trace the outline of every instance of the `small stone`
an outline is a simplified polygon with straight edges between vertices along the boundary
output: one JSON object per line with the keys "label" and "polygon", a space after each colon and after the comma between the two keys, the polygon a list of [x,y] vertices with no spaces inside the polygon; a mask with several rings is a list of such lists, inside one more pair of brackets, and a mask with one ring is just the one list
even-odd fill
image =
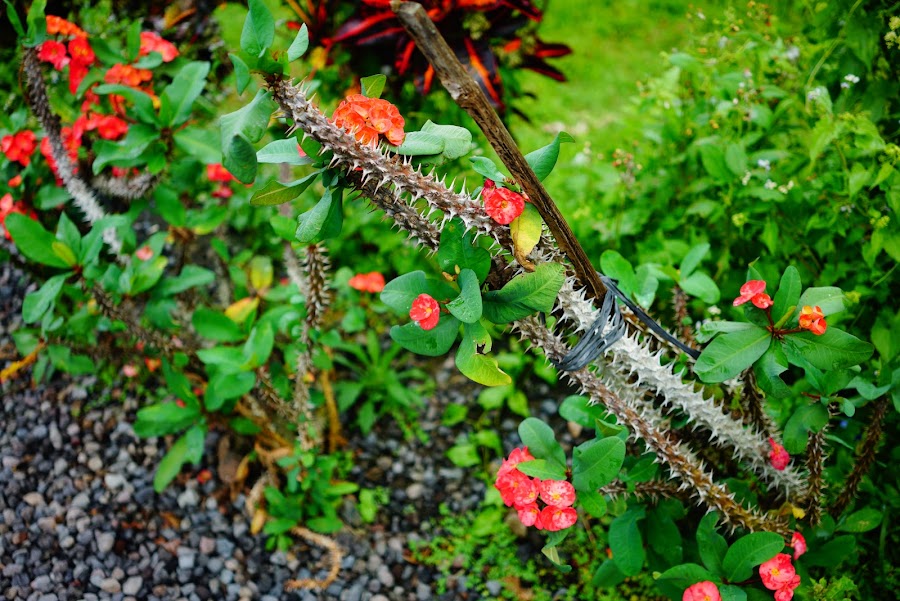
{"label": "small stone", "polygon": [[177,501],[179,507],[183,508],[194,507],[199,503],[199,496],[194,489],[188,488],[178,496]]}
{"label": "small stone", "polygon": [[29,505],[33,507],[45,505],[45,501],[42,495],[38,492],[31,492],[26,494],[22,498],[22,500]]}
{"label": "small stone", "polygon": [[201,554],[206,555],[211,555],[216,549],[216,540],[205,536],[200,538],[199,549]]}
{"label": "small stone", "polygon": [[493,597],[498,597],[502,589],[502,585],[499,581],[493,580],[489,580],[484,584],[487,590]]}
{"label": "small stone", "polygon": [[119,581],[113,578],[107,578],[102,580],[99,587],[102,591],[112,594],[119,593],[121,590],[121,585]]}
{"label": "small stone", "polygon": [[126,478],[120,474],[109,473],[104,476],[104,483],[107,489],[112,490],[116,490],[122,487],[126,484]]}
{"label": "small stone", "polygon": [[95,535],[98,551],[102,554],[108,553],[113,549],[115,542],[115,536],[113,533],[105,532],[96,532]]}
{"label": "small stone", "polygon": [[185,570],[192,570],[195,563],[196,554],[194,550],[183,548],[178,548],[178,564],[180,569]]}
{"label": "small stone", "polygon": [[47,592],[51,585],[50,577],[47,575],[42,575],[37,577],[31,581],[31,588],[36,591],[41,592]]}
{"label": "small stone", "polygon": [[122,588],[122,592],[126,595],[137,595],[143,585],[143,581],[142,577],[138,576],[132,576],[126,580]]}
{"label": "small stone", "polygon": [[103,467],[103,463],[102,459],[98,456],[93,456],[88,460],[87,465],[88,469],[94,472],[100,471]]}
{"label": "small stone", "polygon": [[377,570],[376,575],[378,579],[385,587],[389,588],[393,586],[395,580],[393,575],[390,570],[387,566],[382,564]]}
{"label": "small stone", "polygon": [[416,500],[422,497],[424,492],[424,485],[419,482],[415,482],[406,487],[406,494],[409,500]]}

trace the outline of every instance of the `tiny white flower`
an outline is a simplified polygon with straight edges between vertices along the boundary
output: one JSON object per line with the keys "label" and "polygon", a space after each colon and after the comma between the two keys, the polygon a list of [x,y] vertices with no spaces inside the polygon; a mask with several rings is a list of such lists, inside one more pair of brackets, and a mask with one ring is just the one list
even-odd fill
{"label": "tiny white flower", "polygon": [[746,186],[749,182],[753,174],[749,171],[747,171],[741,180],[742,184],[742,185]]}
{"label": "tiny white flower", "polygon": [[763,159],[759,159],[757,162],[758,167],[767,170],[765,171],[769,171],[771,167],[771,164],[769,160]]}
{"label": "tiny white flower", "polygon": [[795,46],[791,46],[785,53],[785,58],[792,62],[796,61],[800,55],[800,51],[799,47]]}
{"label": "tiny white flower", "polygon": [[776,188],[777,187],[777,183],[770,179],[769,179],[765,182],[764,187],[767,189],[771,190]]}
{"label": "tiny white flower", "polygon": [[708,309],[709,314],[714,316],[718,316],[722,313],[721,309],[717,306],[710,306]]}

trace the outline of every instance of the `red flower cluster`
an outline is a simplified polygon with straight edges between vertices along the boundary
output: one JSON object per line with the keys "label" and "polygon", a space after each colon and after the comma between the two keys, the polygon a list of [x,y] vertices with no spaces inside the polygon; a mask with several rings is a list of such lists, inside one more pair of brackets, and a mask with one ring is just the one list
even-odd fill
{"label": "red flower cluster", "polygon": [[61,42],[54,40],[46,40],[41,45],[38,54],[39,60],[46,62],[51,63],[55,69],[60,71],[66,67],[69,63],[70,59],[67,53],[66,46]]}
{"label": "red flower cluster", "polygon": [[817,335],[822,335],[826,332],[827,326],[824,316],[820,307],[818,306],[813,307],[806,305],[801,310],[799,318],[799,324],[800,328],[806,329]]}
{"label": "red flower cluster", "polygon": [[790,461],[790,456],[784,447],[778,443],[773,438],[769,438],[769,442],[772,447],[772,449],[769,454],[770,462],[775,469],[781,471],[786,468]]}
{"label": "red flower cluster", "polygon": [[793,532],[792,538],[790,546],[794,549],[793,558],[795,561],[801,556],[806,553],[807,549],[807,545],[804,536],[798,532]]}
{"label": "red flower cluster", "polygon": [[361,292],[379,293],[384,289],[385,285],[384,276],[378,272],[370,272],[365,274],[361,273],[352,276],[348,282],[351,287]]}
{"label": "red flower cluster", "polygon": [[683,593],[682,601],[721,601],[721,595],[716,585],[710,581],[704,581],[695,584],[687,588]]}
{"label": "red flower cluster", "polygon": [[503,187],[498,188],[492,180],[486,179],[481,194],[484,204],[486,213],[495,221],[502,225],[507,225],[517,218],[523,212],[525,199],[522,195]]}
{"label": "red flower cluster", "polygon": [[434,328],[438,325],[440,317],[440,308],[438,302],[429,295],[422,293],[413,302],[409,314],[411,319],[417,323],[423,330],[430,330]]}
{"label": "red flower cluster", "polygon": [[[81,142],[80,136],[76,136],[72,127],[61,127],[61,135],[63,143],[71,161],[76,165],[73,172],[77,172],[77,166],[78,152]],[[62,184],[61,180],[56,162],[52,155],[50,138],[46,137],[41,140],[40,147],[40,151],[50,167],[57,181],[58,186]]]}
{"label": "red flower cluster", "polygon": [[154,32],[141,32],[140,37],[141,42],[139,52],[140,56],[144,56],[154,52],[159,53],[162,57],[163,62],[168,63],[175,59],[180,54],[175,46]]}
{"label": "red flower cluster", "polygon": [[12,195],[8,193],[0,198],[0,229],[7,240],[12,240],[10,233],[5,227],[5,223],[7,216],[13,213],[18,213],[29,217],[36,220],[37,216],[35,212],[27,207],[24,200],[14,201]]}
{"label": "red flower cluster", "polygon": [[791,563],[791,557],[784,553],[779,553],[772,559],[762,564],[759,569],[763,584],[767,589],[775,591],[775,601],[791,601],[795,590],[800,584],[800,577]]}
{"label": "red flower cluster", "polygon": [[51,15],[47,15],[46,18],[47,34],[50,35],[75,36],[87,36],[86,32],[74,24],[60,17]]}
{"label": "red flower cluster", "polygon": [[36,145],[34,132],[29,130],[24,130],[13,134],[4,136],[0,142],[0,149],[8,160],[19,162],[23,167],[27,167],[30,163],[30,156],[34,152]]}
{"label": "red flower cluster", "polygon": [[740,290],[740,296],[733,301],[733,306],[738,306],[749,301],[753,303],[757,308],[766,309],[772,306],[773,302],[770,296],[764,292],[766,285],[765,281],[761,280],[750,280],[743,285]]}
{"label": "red flower cluster", "polygon": [[135,88],[140,88],[141,84],[148,82],[152,79],[152,73],[150,70],[137,68],[133,66],[120,63],[117,63],[107,71],[104,77],[105,82],[111,84],[121,84]]}
{"label": "red flower cluster", "polygon": [[72,94],[76,93],[79,86],[88,72],[90,66],[96,61],[96,57],[87,39],[87,33],[75,25],[59,17],[50,15],[46,17],[48,34],[66,37],[72,37],[67,46],[63,42],[52,39],[45,41],[39,49],[38,58],[43,61],[51,63],[57,71],[69,66],[69,89]]}
{"label": "red flower cluster", "polygon": [[80,116],[73,125],[73,134],[79,141],[84,132],[96,130],[98,135],[102,138],[108,140],[117,140],[123,137],[128,131],[128,123],[122,119],[113,115],[102,115],[95,113],[87,113]]}
{"label": "red flower cluster", "polygon": [[378,98],[369,98],[360,94],[355,94],[347,97],[337,107],[332,118],[333,123],[354,135],[361,143],[376,146],[383,135],[390,144],[396,146],[402,144],[405,137],[404,127],[405,121],[395,106],[389,102]]}
{"label": "red flower cluster", "polygon": [[212,195],[217,198],[227,199],[233,195],[233,191],[229,185],[231,181],[237,180],[222,164],[211,164],[207,166],[207,178],[212,182],[218,182],[219,186],[213,191]]}
{"label": "red flower cluster", "polygon": [[[525,526],[534,526],[539,530],[558,531],[572,526],[577,520],[577,513],[572,506],[576,499],[574,487],[567,481],[551,480],[543,480],[529,477],[516,467],[520,462],[535,460],[526,447],[514,449],[500,467],[494,486],[499,490],[505,506],[515,506],[520,520]],[[538,498],[547,505],[541,510],[537,503]]]}

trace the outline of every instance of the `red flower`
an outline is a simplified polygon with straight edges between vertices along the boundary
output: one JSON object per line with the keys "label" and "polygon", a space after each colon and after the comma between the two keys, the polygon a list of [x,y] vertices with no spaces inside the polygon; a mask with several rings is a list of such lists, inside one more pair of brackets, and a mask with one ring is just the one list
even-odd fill
{"label": "red flower", "polygon": [[17,161],[23,166],[28,166],[30,163],[30,155],[34,152],[36,145],[34,132],[29,130],[24,130],[15,134],[4,136],[0,142],[0,149],[7,158],[11,161]]}
{"label": "red flower", "polygon": [[503,502],[507,506],[523,507],[535,503],[538,497],[538,486],[535,482],[535,480],[518,470],[515,469],[498,476],[495,482],[495,487],[500,491]]}
{"label": "red flower", "polygon": [[157,52],[162,55],[162,61],[168,63],[175,59],[180,54],[175,46],[161,37],[156,32],[141,32],[140,37],[141,41],[140,48],[140,55],[143,56],[153,52]]}
{"label": "red flower", "polygon": [[76,62],[72,62],[69,69],[69,87],[70,93],[74,95],[76,94],[81,83],[87,75],[89,69],[88,65]]}
{"label": "red flower", "polygon": [[38,58],[42,61],[51,63],[56,70],[61,70],[68,65],[70,60],[66,52],[66,45],[56,40],[47,40],[41,44],[38,54]]}
{"label": "red flower", "polygon": [[807,551],[807,546],[804,536],[799,532],[793,532],[792,538],[790,546],[794,549],[793,558],[795,561]]}
{"label": "red flower", "polygon": [[750,301],[757,307],[761,309],[765,309],[772,306],[773,302],[769,295],[764,292],[766,285],[765,281],[761,280],[750,280],[743,285],[740,290],[740,296],[733,301],[733,306],[738,306]]}
{"label": "red flower", "polygon": [[232,189],[226,184],[220,184],[212,193],[212,197],[223,199],[227,199],[232,197],[234,193]]}
{"label": "red flower", "polygon": [[69,41],[68,46],[68,50],[72,63],[76,63],[89,66],[95,62],[96,57],[86,37],[82,36],[78,36]]}
{"label": "red flower", "polygon": [[776,442],[773,438],[769,438],[769,442],[772,447],[772,449],[769,454],[770,462],[775,469],[780,471],[784,470],[790,461],[790,456],[783,446]]}
{"label": "red flower", "polygon": [[108,140],[117,140],[124,136],[128,130],[128,123],[116,116],[108,115],[106,116],[96,116],[96,127],[98,135],[102,138]]}
{"label": "red flower", "polygon": [[430,330],[434,328],[438,325],[440,317],[440,309],[437,301],[428,294],[420,294],[413,302],[409,314],[411,319],[417,323],[423,330]]}
{"label": "red flower", "polygon": [[374,293],[379,293],[385,288],[385,281],[383,275],[378,272],[363,273],[352,276],[348,283],[353,288],[360,291]]}
{"label": "red flower", "polygon": [[532,503],[524,506],[517,507],[518,516],[523,525],[528,526],[533,526],[536,522],[539,515],[540,511],[536,503]]}
{"label": "red flower", "polygon": [[517,218],[523,212],[525,200],[523,196],[507,188],[497,188],[492,180],[486,179],[481,195],[484,203],[486,213],[495,221],[502,225],[507,225]]}
{"label": "red flower", "polygon": [[775,597],[776,601],[789,601],[792,599],[794,590],[800,585],[800,576],[796,574],[795,569],[791,563],[791,557],[783,553],[779,553],[772,559],[764,563],[760,566],[759,571],[763,584],[767,589],[775,591]]}
{"label": "red flower", "polygon": [[86,32],[74,24],[60,17],[51,15],[46,15],[47,35],[55,35],[59,34],[64,36],[68,36],[72,35],[77,36],[87,36]]}
{"label": "red flower", "polygon": [[568,507],[574,504],[576,496],[574,487],[568,481],[546,480],[540,484],[540,497],[546,504],[561,507]]}
{"label": "red flower", "polygon": [[337,107],[332,118],[333,123],[354,135],[361,143],[373,146],[377,145],[382,135],[386,138],[389,143],[395,146],[401,145],[405,137],[404,129],[405,121],[395,106],[386,100],[375,98],[369,98],[360,94],[355,94],[347,97]]}
{"label": "red flower", "polygon": [[9,232],[5,227],[5,223],[7,216],[14,213],[18,213],[29,217],[36,220],[37,216],[33,210],[29,209],[23,200],[14,201],[12,195],[8,193],[0,198],[0,229],[7,240],[13,240]]}
{"label": "red flower", "polygon": [[577,512],[572,507],[561,507],[549,505],[540,512],[536,525],[540,529],[545,529],[552,532],[562,530],[570,527],[576,523],[577,519]]}
{"label": "red flower", "polygon": [[152,80],[152,72],[145,69],[139,69],[129,65],[119,63],[108,69],[104,77],[104,82],[112,84],[121,84],[137,88],[143,83]]}
{"label": "red flower", "polygon": [[235,180],[235,177],[220,164],[211,164],[207,166],[207,177],[209,181],[226,183]]}
{"label": "red flower", "polygon": [[509,459],[504,460],[498,472],[498,476],[506,473],[516,468],[519,463],[526,461],[530,461],[535,459],[529,452],[527,447],[513,449],[508,458]]}
{"label": "red flower", "polygon": [[9,186],[14,188],[19,186],[22,182],[22,178],[21,174],[15,176],[8,181]]}
{"label": "red flower", "polygon": [[682,601],[721,601],[721,596],[717,587],[712,581],[704,581],[695,584],[687,588],[683,593]]}
{"label": "red flower", "polygon": [[799,326],[804,329],[807,329],[816,335],[822,335],[826,332],[827,324],[821,309],[819,306],[812,307],[807,305],[802,308],[799,318]]}

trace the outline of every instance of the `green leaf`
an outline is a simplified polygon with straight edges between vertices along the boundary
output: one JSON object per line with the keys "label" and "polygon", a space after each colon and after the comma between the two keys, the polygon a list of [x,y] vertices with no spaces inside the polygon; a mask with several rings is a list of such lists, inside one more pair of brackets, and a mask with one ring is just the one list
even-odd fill
{"label": "green leaf", "polygon": [[161,459],[154,477],[154,490],[158,493],[165,489],[178,474],[186,462],[198,463],[202,457],[204,440],[206,433],[206,426],[198,424],[194,426],[174,443],[165,456]]}
{"label": "green leaf", "polygon": [[745,331],[750,330],[757,326],[744,322],[720,321],[705,321],[701,327],[698,338],[702,341],[709,340],[717,334]]}
{"label": "green leaf", "polygon": [[362,94],[369,98],[380,98],[381,95],[386,83],[386,76],[383,74],[371,75],[373,76],[364,77],[360,79]]}
{"label": "green leaf", "polygon": [[514,245],[514,251],[517,259],[521,263],[525,262],[525,258],[532,251],[540,239],[543,226],[543,221],[536,207],[530,203],[526,203],[523,212],[514,220],[510,224],[510,232]]}
{"label": "green leaf", "polygon": [[52,252],[63,261],[67,267],[74,267],[77,263],[77,258],[73,250],[68,245],[56,239],[51,245]]}
{"label": "green leaf", "polygon": [[845,309],[844,295],[840,288],[834,287],[812,287],[806,289],[800,297],[796,304],[800,308],[807,305],[812,307],[819,306],[826,317],[841,312]]}
{"label": "green leaf", "polygon": [[407,133],[402,144],[396,150],[397,153],[407,156],[434,155],[442,153],[444,149],[444,140],[438,135],[421,131]]}
{"label": "green leaf", "polygon": [[440,301],[451,298],[456,295],[454,289],[444,282],[426,276],[424,272],[420,270],[402,275],[388,282],[380,295],[380,300],[386,305],[397,312],[405,315],[409,313],[413,302],[419,295],[425,293]]}
{"label": "green leaf", "polygon": [[683,591],[685,589],[699,582],[710,581],[714,579],[713,575],[708,571],[699,565],[691,563],[678,565],[668,569],[657,577],[657,581],[661,581],[666,583],[670,583],[673,587]]}
{"label": "green leaf", "polygon": [[483,295],[483,303],[484,315],[493,323],[505,323],[517,320],[537,312],[550,312],[554,305],[559,291],[564,281],[564,266],[556,263],[542,263],[537,266],[534,272],[521,274],[514,278],[498,291],[489,291]]}
{"label": "green leaf", "polygon": [[555,438],[554,432],[550,426],[539,419],[529,417],[522,421],[518,428],[520,438],[531,454],[537,459],[545,459],[550,463],[565,469],[566,465],[566,459],[565,452]]}
{"label": "green leaf", "polygon": [[544,480],[550,479],[555,480],[566,480],[566,471],[564,467],[545,459],[536,459],[534,460],[521,462],[515,467],[527,475]]}
{"label": "green leaf", "polygon": [[696,373],[702,381],[709,383],[724,381],[734,377],[751,365],[769,348],[772,339],[771,334],[764,328],[758,326],[747,330],[733,332],[718,336],[703,350],[694,367]]}
{"label": "green leaf", "polygon": [[184,129],[180,129],[173,134],[173,137],[176,147],[195,159],[204,164],[211,164],[216,163],[222,160],[222,150],[215,132],[194,127],[185,127]]}
{"label": "green leaf", "polygon": [[274,40],[275,24],[273,16],[263,0],[249,0],[249,11],[241,33],[240,44],[242,50],[255,57],[261,57],[272,44]]}
{"label": "green leaf", "polygon": [[598,518],[603,517],[607,512],[607,501],[603,495],[596,491],[581,491],[577,493],[578,504],[580,508],[584,510],[593,517]]}
{"label": "green leaf", "polygon": [[[238,110],[221,117],[219,121],[223,153],[225,158],[223,163],[230,172],[241,181],[245,183],[251,183],[255,174],[257,161],[256,152],[252,145],[260,141],[265,134],[274,105],[270,98],[269,91],[259,90],[253,100],[245,106]],[[234,142],[234,138],[241,138],[244,143]],[[237,176],[239,171],[243,179]],[[229,167],[229,163],[235,168]]]}
{"label": "green leaf", "polygon": [[559,412],[560,416],[567,420],[578,424],[585,428],[594,428],[596,419],[602,419],[604,412],[603,406],[596,404],[592,404],[588,397],[580,395],[571,395],[563,400],[559,408]]}
{"label": "green leaf", "polygon": [[803,332],[785,337],[785,350],[789,356],[793,353],[801,357],[817,368],[823,370],[837,370],[857,365],[865,361],[872,355],[874,348],[870,343],[865,342],[842,330],[829,326],[824,334],[818,336],[810,332]]}
{"label": "green leaf", "polygon": [[170,127],[176,126],[187,120],[190,116],[193,104],[203,91],[210,68],[210,63],[203,61],[195,61],[185,64],[175,76],[172,81],[162,92],[160,96],[160,105],[159,118],[161,123]]}
{"label": "green leaf", "polygon": [[302,182],[287,186],[280,183],[274,178],[262,188],[256,191],[252,196],[250,202],[250,206],[272,206],[282,204],[293,200],[308,187],[312,180],[306,183]]}
{"label": "green leaf", "polygon": [[726,539],[716,532],[715,526],[719,516],[715,513],[708,513],[702,518],[697,530],[696,537],[698,553],[704,565],[714,574],[719,577],[724,576],[723,561],[728,549],[728,545]]}
{"label": "green leaf", "polygon": [[173,402],[164,402],[144,407],[137,412],[134,428],[135,434],[142,438],[155,437],[173,433],[182,430],[193,423],[199,416],[198,408],[190,406],[182,407]]}
{"label": "green leaf", "polygon": [[52,267],[63,268],[70,266],[53,251],[53,244],[58,241],[52,234],[43,228],[39,222],[19,213],[10,213],[6,218],[4,225],[21,253],[27,258],[38,263]]}
{"label": "green leaf", "polygon": [[314,161],[310,157],[301,155],[299,151],[300,147],[295,138],[288,138],[271,142],[257,152],[257,161],[260,163],[272,163],[279,164],[283,163],[291,165],[305,165],[310,164]]}
{"label": "green leaf", "polygon": [[539,180],[543,181],[552,171],[556,164],[559,155],[561,142],[575,142],[574,138],[565,132],[559,132],[551,143],[526,155],[525,158]]}
{"label": "green leaf", "polygon": [[229,53],[228,55],[231,60],[234,67],[237,94],[242,95],[250,81],[250,69],[244,60],[234,53]]}
{"label": "green leaf", "polygon": [[138,264],[134,269],[134,273],[128,291],[129,295],[136,295],[152,288],[161,278],[169,260],[163,256],[157,256],[150,260]]}
{"label": "green leaf", "polygon": [[178,276],[166,278],[157,288],[156,293],[163,296],[175,295],[195,287],[208,285],[215,281],[215,273],[208,269],[203,268],[196,265],[186,265]]}
{"label": "green leaf", "polygon": [[161,148],[158,143],[153,144],[159,140],[159,132],[155,127],[141,124],[135,124],[130,127],[124,139],[118,142],[99,140],[94,145],[96,157],[92,165],[93,174],[97,175],[107,166],[130,167],[140,165],[149,165],[151,157]]}
{"label": "green leaf", "polygon": [[563,573],[568,573],[572,570],[572,566],[563,563],[560,558],[557,545],[562,541],[551,538],[560,533],[558,531],[550,534],[547,545],[542,548],[542,554],[546,557],[553,563],[555,567]]}
{"label": "green leaf", "polygon": [[325,189],[324,195],[314,208],[299,216],[298,220],[299,224],[296,231],[296,239],[302,244],[310,244],[335,237],[340,234],[343,222],[342,195],[340,191],[329,187]]}
{"label": "green leaf", "polygon": [[724,183],[732,180],[734,176],[727,167],[723,151],[718,146],[709,143],[699,146],[699,151],[702,165],[709,175],[715,180],[720,183]]}
{"label": "green leaf", "polygon": [[485,157],[476,156],[469,159],[475,171],[484,177],[500,184],[506,180],[506,176],[501,172],[497,166],[492,160]]}
{"label": "green leaf", "polygon": [[792,392],[779,375],[788,369],[788,361],[780,344],[770,346],[762,356],[754,365],[754,369],[759,387],[767,394],[775,398],[788,398]]}
{"label": "green leaf", "polygon": [[461,270],[468,268],[475,272],[479,282],[484,282],[490,269],[491,261],[490,253],[474,244],[475,232],[466,230],[461,220],[455,218],[447,223],[441,232],[439,249],[437,255],[437,260],[442,271],[452,274],[457,274],[457,267]]}
{"label": "green leaf", "polygon": [[748,161],[746,153],[744,149],[740,144],[735,143],[731,143],[726,146],[725,155],[725,161],[728,168],[733,174],[739,177],[743,177],[748,170]]}
{"label": "green leaf", "polygon": [[239,181],[248,184],[254,181],[257,171],[257,163],[256,154],[252,145],[243,137],[239,135],[235,135],[231,139],[224,153],[223,162],[223,166]]}
{"label": "green leaf", "polygon": [[19,38],[24,38],[25,34],[24,28],[17,11],[11,0],[4,0],[7,8],[7,16],[12,26]]}
{"label": "green leaf", "polygon": [[753,568],[772,558],[784,548],[785,544],[784,540],[779,534],[768,532],[756,532],[744,536],[733,543],[726,554],[722,564],[725,574],[725,578],[730,582],[741,582],[751,577],[753,573]]}
{"label": "green leaf", "polygon": [[788,266],[785,270],[780,282],[778,290],[774,297],[771,313],[774,321],[777,323],[782,321],[790,308],[797,308],[802,287],[799,271],[794,266]]}
{"label": "green leaf", "polygon": [[468,129],[459,126],[436,124],[429,120],[423,126],[421,130],[422,132],[439,136],[443,141],[443,146],[442,156],[447,160],[455,160],[462,157],[469,152],[472,146],[472,134]]}
{"label": "green leaf", "polygon": [[308,48],[309,42],[308,28],[304,22],[287,51],[287,56],[289,61],[292,62],[304,55]]}
{"label": "green leaf", "polygon": [[680,280],[679,284],[686,293],[700,299],[706,303],[711,305],[717,303],[720,298],[720,292],[718,287],[712,279],[704,273],[700,272],[694,272],[688,278]]}
{"label": "green leaf", "polygon": [[827,424],[829,417],[827,409],[820,403],[804,405],[797,408],[784,426],[783,441],[785,448],[790,454],[799,454],[804,452],[807,446],[809,431],[818,432]]}
{"label": "green leaf", "polygon": [[[69,248],[74,255],[81,255],[82,251],[81,247],[82,243],[81,237],[77,227],[68,217],[63,211],[60,216],[57,226],[57,230],[56,237]],[[65,259],[67,257],[60,257]]]}
{"label": "green leaf", "polygon": [[153,99],[146,93],[142,91],[123,84],[99,84],[92,89],[99,95],[113,94],[124,98],[133,104],[134,114],[143,124],[154,125],[158,122],[155,109],[153,105]]}
{"label": "green leaf", "polygon": [[641,533],[638,527],[637,522],[645,517],[645,509],[642,507],[632,508],[613,520],[609,527],[609,545],[613,555],[613,560],[618,568],[627,576],[634,576],[642,569],[646,556]]}
{"label": "green leaf", "polygon": [[446,354],[457,338],[460,323],[455,317],[443,315],[437,326],[430,330],[424,330],[417,324],[413,322],[400,326],[393,326],[390,331],[391,338],[407,350],[426,356],[440,356]]}
{"label": "green leaf", "polygon": [[221,409],[225,401],[241,397],[251,391],[255,385],[256,379],[255,373],[248,371],[233,373],[219,372],[210,378],[205,392],[204,401],[205,406],[208,411],[217,411]]}
{"label": "green leaf", "polygon": [[626,296],[631,297],[636,287],[636,279],[635,272],[630,262],[618,252],[613,250],[607,250],[602,253],[600,260],[600,264],[602,272],[609,277],[617,282],[617,286]]}
{"label": "green leaf", "polygon": [[856,543],[856,537],[851,535],[837,536],[820,547],[810,550],[803,558],[803,564],[810,567],[817,566],[829,568],[836,566],[852,555],[857,554]]}
{"label": "green leaf", "polygon": [[[748,597],[745,590],[735,585],[727,585],[723,584],[718,586],[719,591],[723,601],[747,601]],[[769,601],[767,596],[766,596],[760,591],[754,591],[759,593],[767,601]]]}
{"label": "green leaf", "polygon": [[701,243],[691,248],[682,261],[680,267],[680,276],[682,280],[690,277],[690,276],[699,265],[703,259],[708,253],[711,246],[707,243]]}
{"label": "green leaf", "polygon": [[871,507],[867,507],[847,516],[836,528],[837,531],[856,533],[862,533],[872,530],[880,525],[883,517],[883,513]]}
{"label": "green leaf", "polygon": [[249,368],[259,367],[265,364],[269,357],[273,349],[274,343],[274,331],[270,321],[262,321],[253,328],[242,350],[245,361],[244,367]]}
{"label": "green leaf", "polygon": [[466,324],[471,324],[480,320],[482,313],[482,300],[480,286],[478,279],[474,271],[470,269],[463,269],[460,273],[458,279],[458,283],[461,289],[459,296],[446,305],[450,313]]}
{"label": "green leaf", "polygon": [[487,331],[477,322],[473,324],[463,323],[463,337],[456,354],[455,363],[460,372],[473,381],[486,386],[500,386],[507,385],[512,383],[511,377],[500,369],[496,359],[478,353],[478,346],[491,343]]}
{"label": "green leaf", "polygon": [[47,38],[45,12],[46,4],[46,0],[34,0],[29,8],[26,18],[27,28],[27,33],[25,43],[26,47],[33,47],[43,42]]}
{"label": "green leaf", "polygon": [[244,335],[238,325],[232,320],[223,314],[201,306],[194,311],[192,318],[192,325],[199,335],[212,340],[226,342],[235,342],[244,339]]}
{"label": "green leaf", "polygon": [[41,320],[48,312],[52,311],[58,296],[69,274],[60,274],[50,278],[36,291],[28,293],[24,299],[22,307],[22,316],[23,320],[26,324],[35,323]]}
{"label": "green leaf", "polygon": [[625,455],[625,442],[616,437],[596,439],[573,448],[573,484],[577,491],[588,491],[595,490],[613,481],[618,475],[623,463]]}

